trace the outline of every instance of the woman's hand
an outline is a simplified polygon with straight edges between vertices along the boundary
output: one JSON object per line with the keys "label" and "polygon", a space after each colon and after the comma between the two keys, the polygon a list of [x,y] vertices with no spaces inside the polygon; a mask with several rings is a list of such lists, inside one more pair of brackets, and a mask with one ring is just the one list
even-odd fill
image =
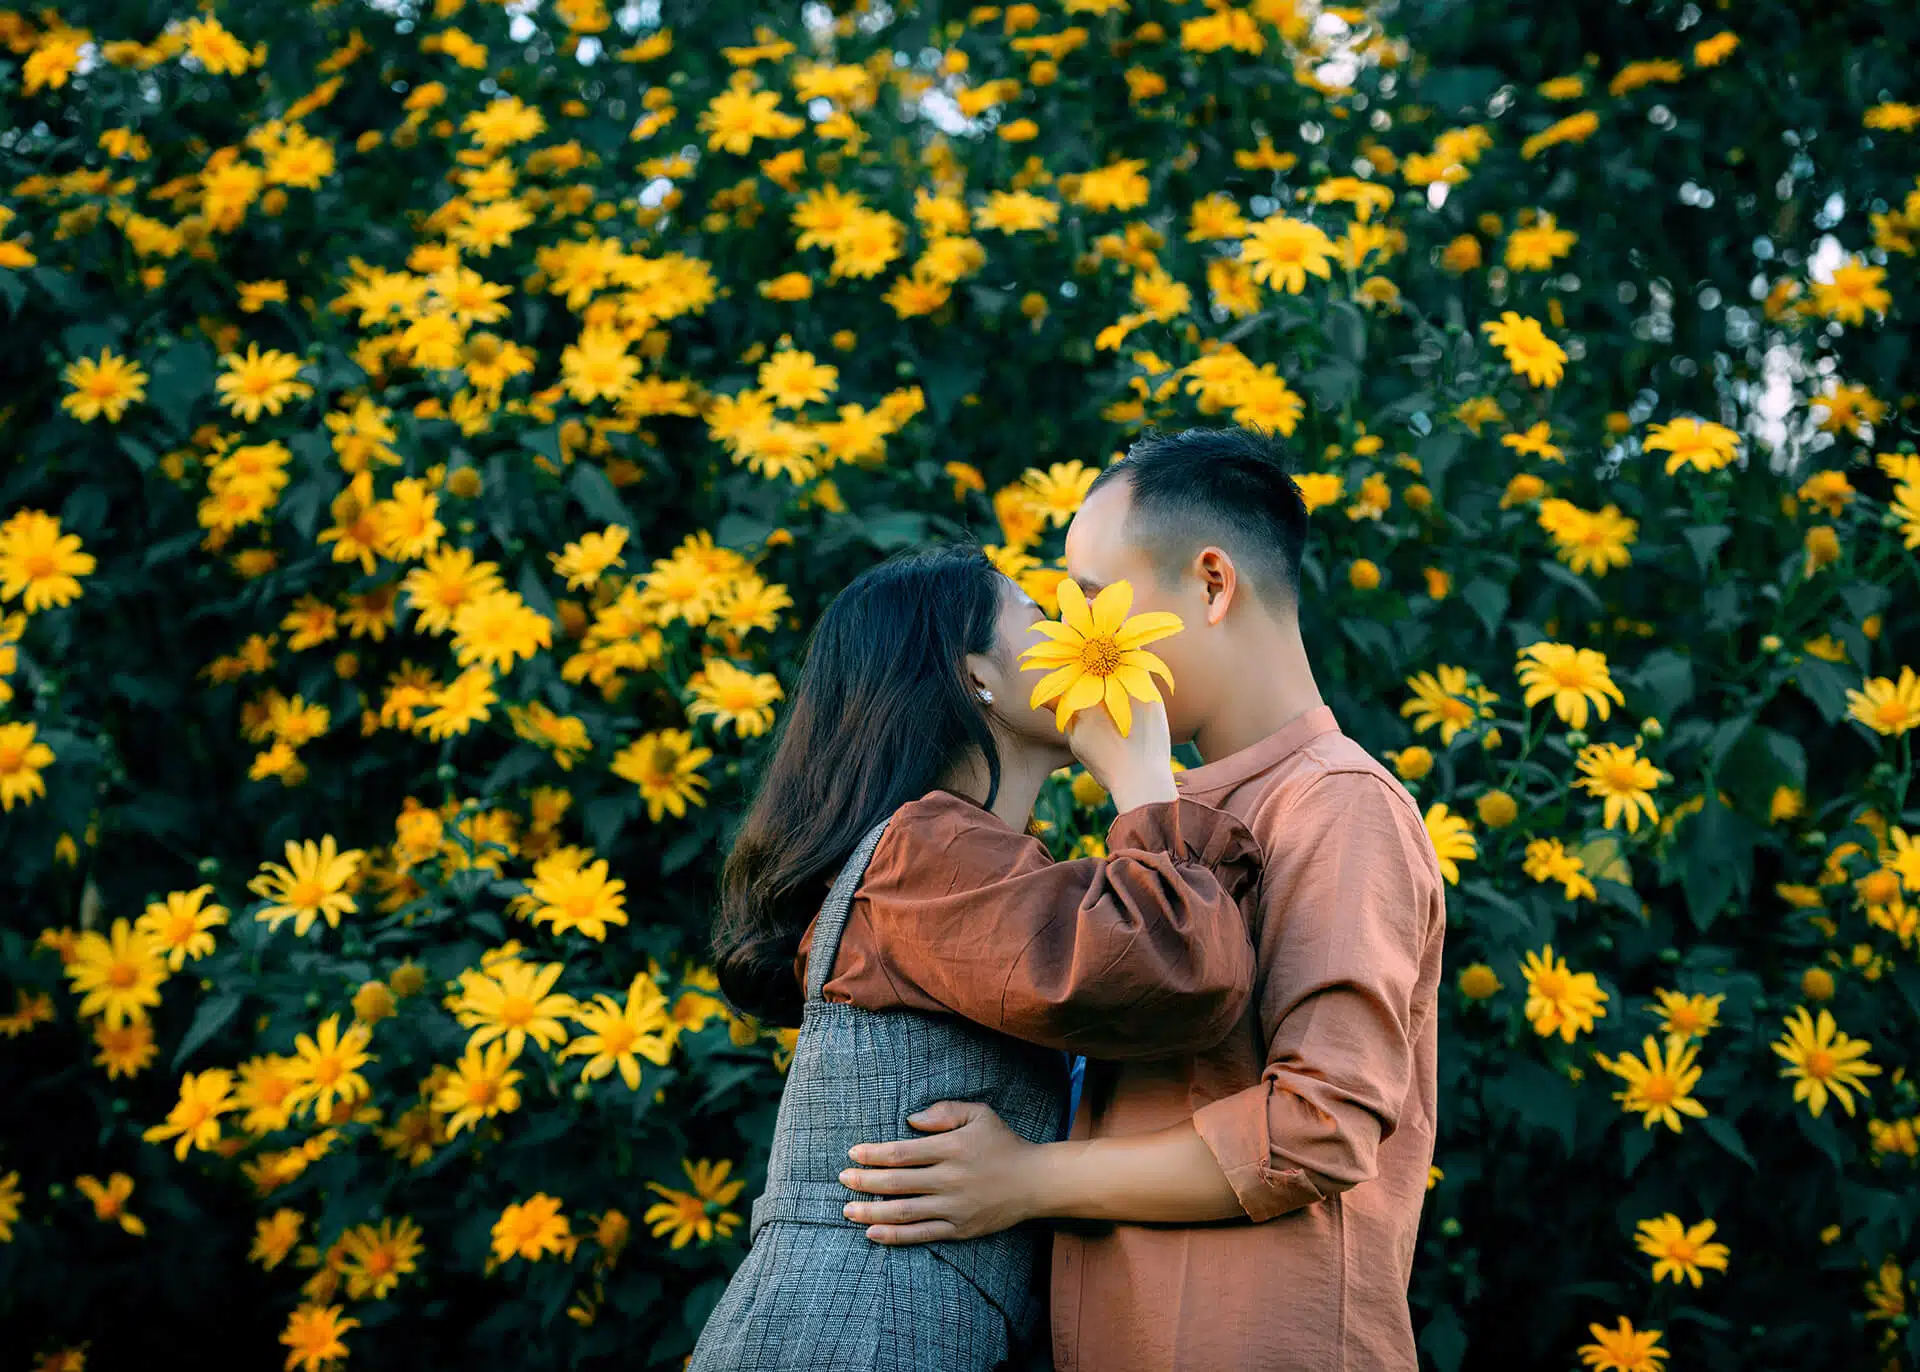
{"label": "woman's hand", "polygon": [[848,1189],[897,1199],[850,1202],[843,1210],[848,1220],[868,1226],[867,1238],[888,1246],[980,1237],[1001,1231],[1038,1215],[1038,1160],[1046,1146],[1028,1143],[1009,1128],[988,1105],[968,1102],[940,1102],[909,1118],[908,1123],[930,1137],[856,1146],[849,1154],[859,1166],[841,1171],[839,1179]]}
{"label": "woman's hand", "polygon": [[1170,730],[1162,701],[1133,704],[1130,734],[1123,737],[1105,707],[1098,705],[1079,711],[1068,724],[1068,739],[1075,756],[1111,794],[1118,811],[1122,813],[1146,804],[1175,800],[1178,796],[1171,766]]}

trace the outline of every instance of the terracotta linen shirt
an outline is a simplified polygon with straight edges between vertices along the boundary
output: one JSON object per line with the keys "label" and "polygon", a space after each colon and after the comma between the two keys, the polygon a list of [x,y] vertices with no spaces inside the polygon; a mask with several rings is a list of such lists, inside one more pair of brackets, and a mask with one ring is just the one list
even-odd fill
{"label": "terracotta linen shirt", "polygon": [[1258,964],[1255,999],[1226,1041],[1196,1055],[1150,1062],[1091,1062],[1073,1138],[1151,1133],[1190,1117],[1232,1184],[1248,1219],[1188,1227],[1120,1225],[1057,1230],[1051,1277],[1057,1372],[1413,1372],[1418,1364],[1406,1296],[1435,1134],[1437,996],[1445,920],[1443,886],[1422,817],[1408,793],[1321,707],[1244,751],[1181,774],[1181,792],[1243,817],[1264,849],[1263,877],[1252,925]]}
{"label": "terracotta linen shirt", "polygon": [[[1213,807],[1184,799],[1137,808],[1119,817],[1109,831],[1107,858],[1055,862],[1039,839],[1013,829],[978,803],[938,790],[896,811],[855,896],[824,997],[874,1010],[897,1008],[956,1014],[1021,1039],[1070,1052],[1120,1059],[1194,1051],[1216,1044],[1249,1013],[1254,963],[1245,909],[1258,883],[1258,848],[1244,823]],[[802,938],[796,971],[803,985],[813,929]]]}

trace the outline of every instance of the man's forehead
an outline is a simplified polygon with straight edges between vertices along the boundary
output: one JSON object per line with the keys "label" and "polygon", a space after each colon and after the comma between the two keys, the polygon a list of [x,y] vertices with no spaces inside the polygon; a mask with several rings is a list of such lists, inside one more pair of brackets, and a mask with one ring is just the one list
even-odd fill
{"label": "man's forehead", "polygon": [[1126,517],[1130,503],[1124,483],[1114,482],[1102,487],[1091,495],[1070,523],[1067,531],[1065,551],[1070,570],[1083,588],[1095,587],[1125,577],[1136,551],[1130,547],[1125,538]]}

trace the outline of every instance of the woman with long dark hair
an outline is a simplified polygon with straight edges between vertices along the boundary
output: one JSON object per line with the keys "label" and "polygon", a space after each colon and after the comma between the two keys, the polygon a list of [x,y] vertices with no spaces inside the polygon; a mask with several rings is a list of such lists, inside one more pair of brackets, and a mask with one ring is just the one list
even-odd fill
{"label": "woman with long dark hair", "polygon": [[[942,1098],[986,1101],[1018,1133],[1035,1142],[1058,1139],[1066,1122],[1066,1054],[1139,1059],[1195,1051],[1225,1036],[1251,996],[1252,958],[1241,901],[1257,879],[1257,851],[1249,833],[1226,814],[1177,796],[1163,706],[1138,708],[1125,739],[1102,709],[1081,712],[1062,736],[1049,710],[1031,709],[1017,659],[1041,610],[976,550],[952,548],[895,559],[860,576],[835,599],[817,626],[774,753],[726,864],[714,943],[723,990],[742,1011],[801,1030],[780,1107],[765,1192],[753,1205],[750,1252],[709,1321],[690,1364],[695,1372],[783,1369],[928,1372],[1002,1367],[1034,1331],[1037,1230],[1022,1226],[988,1238],[905,1249],[874,1245],[842,1212],[858,1196],[837,1182],[854,1143],[905,1134],[909,1116]],[[1055,863],[1027,829],[1041,783],[1074,755],[1110,790],[1118,812],[1106,857]]]}

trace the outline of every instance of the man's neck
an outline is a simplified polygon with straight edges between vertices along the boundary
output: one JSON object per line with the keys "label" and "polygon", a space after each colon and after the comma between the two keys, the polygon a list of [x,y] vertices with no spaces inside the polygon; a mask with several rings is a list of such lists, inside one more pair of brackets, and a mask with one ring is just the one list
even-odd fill
{"label": "man's neck", "polygon": [[1324,704],[1297,633],[1277,636],[1237,678],[1244,686],[1227,694],[1211,717],[1196,732],[1194,741],[1205,762],[1222,759],[1256,744],[1312,710]]}

